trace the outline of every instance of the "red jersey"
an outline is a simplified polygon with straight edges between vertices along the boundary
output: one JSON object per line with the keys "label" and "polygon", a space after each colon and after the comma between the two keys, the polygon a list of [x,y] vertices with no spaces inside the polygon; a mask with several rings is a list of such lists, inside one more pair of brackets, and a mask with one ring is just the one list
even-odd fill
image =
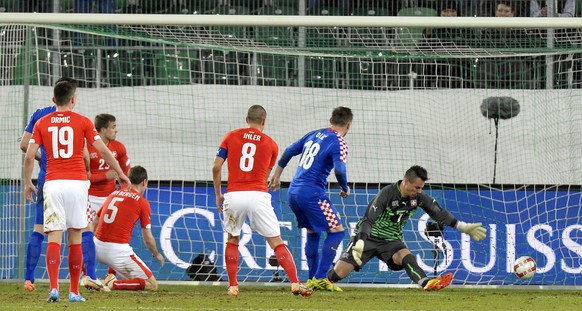
{"label": "red jersey", "polygon": [[251,128],[242,128],[227,133],[219,146],[227,151],[228,173],[227,192],[234,191],[254,191],[252,190],[268,192],[267,183],[268,174],[275,164],[278,153],[278,146],[274,140],[264,133],[257,129]]}
{"label": "red jersey", "polygon": [[100,138],[91,120],[86,117],[72,111],[67,111],[61,112],[57,111],[43,117],[35,124],[30,142],[38,144],[44,147],[47,157],[46,181],[53,180],[87,180],[87,176],[86,169],[83,157],[83,152],[85,141],[89,147]]}
{"label": "red jersey", "polygon": [[[105,173],[111,169],[102,157],[100,153],[92,146],[88,146],[88,149],[90,157],[90,167],[91,175],[90,177],[91,185],[89,189],[89,195],[100,197],[106,197],[114,191],[115,191],[115,179],[107,180]],[[127,175],[130,168],[129,160],[125,146],[120,142],[113,140],[106,145],[112,153],[114,157],[119,163],[123,172]]]}
{"label": "red jersey", "polygon": [[130,190],[119,190],[115,191],[108,196],[102,207],[97,214],[99,221],[95,233],[95,237],[103,242],[110,242],[122,244],[129,244],[133,229],[135,223],[139,220],[141,224],[141,228],[151,228],[151,210],[149,202],[138,193],[134,188]]}

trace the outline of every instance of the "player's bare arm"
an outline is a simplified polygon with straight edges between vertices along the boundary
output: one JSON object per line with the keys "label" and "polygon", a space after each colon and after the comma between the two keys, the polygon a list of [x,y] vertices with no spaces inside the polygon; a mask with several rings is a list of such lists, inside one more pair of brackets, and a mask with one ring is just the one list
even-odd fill
{"label": "player's bare arm", "polygon": [[90,179],[91,174],[90,165],[90,155],[87,147],[87,143],[85,141],[85,145],[83,149],[83,158],[87,174],[87,178]]}
{"label": "player's bare arm", "polygon": [[37,191],[36,187],[32,182],[32,175],[34,167],[35,156],[38,151],[40,147],[37,143],[30,143],[26,151],[24,162],[24,173],[25,193],[25,197],[28,201],[33,202],[34,200],[32,196],[33,192],[36,196]]}
{"label": "player's bare arm", "polygon": [[147,228],[142,228],[142,233],[143,239],[145,244],[148,249],[152,253],[153,257],[157,259],[161,264],[163,266],[165,262],[165,258],[163,256],[158,250],[156,244],[155,238],[154,238],[152,232],[151,234],[151,229]]}
{"label": "player's bare arm", "polygon": [[215,159],[212,171],[213,175],[213,183],[215,191],[216,200],[216,204],[218,211],[222,213],[222,206],[224,201],[224,197],[222,193],[222,188],[221,184],[222,176],[221,178],[222,167],[225,161],[222,157],[221,157],[216,156]]}
{"label": "player's bare arm", "polygon": [[280,167],[282,166],[276,165],[275,171],[269,182],[269,187],[271,191],[275,191],[279,189],[281,184],[280,179],[281,176],[284,169],[284,168]]}
{"label": "player's bare arm", "polygon": [[[32,133],[25,131],[24,131],[20,141],[20,148],[25,154],[27,151],[28,147],[30,139],[31,139]],[[39,149],[35,155],[35,160],[40,161],[41,159],[41,154]]]}
{"label": "player's bare arm", "polygon": [[93,145],[100,153],[102,157],[109,166],[118,174],[120,181],[125,183],[128,187],[131,183],[129,179],[123,172],[118,162],[102,140],[96,140]]}

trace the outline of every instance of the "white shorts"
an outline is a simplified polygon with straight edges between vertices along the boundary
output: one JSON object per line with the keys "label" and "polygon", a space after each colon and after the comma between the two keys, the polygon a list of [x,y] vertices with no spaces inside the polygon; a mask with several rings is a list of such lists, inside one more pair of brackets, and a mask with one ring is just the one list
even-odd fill
{"label": "white shorts", "polygon": [[59,231],[63,231],[67,229],[82,229],[88,226],[87,214],[88,190],[90,183],[88,180],[51,180],[45,182],[43,189],[44,203],[44,232]]}
{"label": "white shorts", "polygon": [[108,197],[101,197],[89,195],[89,197],[88,220],[89,223],[92,223],[97,213],[100,209],[107,198]]}
{"label": "white shorts", "polygon": [[269,193],[260,191],[235,191],[224,194],[223,212],[224,216],[223,225],[224,231],[234,236],[240,236],[243,224],[248,216],[251,229],[264,237],[274,237],[280,235],[280,230],[279,223],[272,206],[271,201],[271,196]]}
{"label": "white shorts", "polygon": [[112,268],[125,279],[141,278],[146,280],[153,276],[153,274],[147,266],[134,252],[132,248],[129,244],[123,244],[107,242],[103,242],[94,237],[96,257],[98,261]]}

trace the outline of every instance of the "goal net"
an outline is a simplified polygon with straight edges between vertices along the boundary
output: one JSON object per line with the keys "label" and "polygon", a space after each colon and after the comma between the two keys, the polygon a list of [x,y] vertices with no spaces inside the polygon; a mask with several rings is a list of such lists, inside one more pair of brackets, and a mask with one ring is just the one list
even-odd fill
{"label": "goal net", "polygon": [[[226,132],[245,125],[246,109],[255,103],[264,106],[269,114],[265,131],[278,142],[280,151],[310,130],[326,127],[333,107],[348,106],[354,111],[353,127],[346,139],[349,146],[348,177],[353,195],[342,200],[334,177],[330,177],[329,194],[349,231],[338,251],[344,250],[354,226],[379,188],[401,179],[406,169],[416,164],[426,167],[430,178],[425,191],[464,222],[482,222],[488,233],[486,239],[477,243],[449,227],[441,234],[424,230],[430,218],[420,210],[405,227],[404,240],[428,275],[454,272],[454,284],[502,285],[514,284],[581,285],[578,276],[582,271],[582,229],[580,203],[582,136],[582,40],[579,29],[539,29],[475,28],[395,27],[315,27],[126,25],[104,26],[0,24],[0,112],[0,139],[3,145],[0,158],[0,279],[22,279],[25,249],[34,221],[33,206],[22,199],[22,154],[17,144],[32,111],[51,104],[52,84],[63,75],[79,80],[77,111],[91,118],[102,112],[117,116],[118,140],[126,145],[132,164],[145,166],[151,179],[146,195],[152,206],[152,231],[168,263],[163,268],[152,258],[136,229],[131,244],[159,280],[226,280],[224,260],[225,236],[215,204],[211,168],[217,147]],[[264,240],[245,226],[241,237],[239,282],[277,282],[287,277],[270,259],[273,254]],[[307,266],[303,249],[306,239],[289,208],[286,189],[298,162],[294,158],[282,177],[287,184],[272,196],[283,236],[294,256],[302,280],[307,278]],[[404,272],[392,272],[374,258],[362,271],[353,273],[342,283],[412,284]],[[538,274],[526,283],[513,275],[513,260],[525,254],[537,260]],[[217,269],[212,274],[191,263],[205,254]],[[35,274],[46,279],[43,254]],[[104,276],[106,267],[99,265],[98,273]]]}

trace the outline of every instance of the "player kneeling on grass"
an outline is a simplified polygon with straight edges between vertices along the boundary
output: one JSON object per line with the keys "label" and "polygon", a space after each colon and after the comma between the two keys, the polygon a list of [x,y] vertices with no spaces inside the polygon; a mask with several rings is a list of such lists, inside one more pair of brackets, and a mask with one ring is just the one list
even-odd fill
{"label": "player kneeling on grass", "polygon": [[427,171],[422,167],[414,165],[405,172],[404,179],[382,189],[369,204],[363,217],[356,226],[356,233],[347,249],[333,269],[329,271],[327,277],[332,282],[336,282],[344,278],[355,269],[357,271],[371,259],[376,257],[385,262],[391,270],[396,271],[404,269],[410,278],[425,290],[430,291],[437,291],[449,285],[453,276],[450,272],[435,278],[430,279],[419,266],[415,258],[402,240],[404,227],[409,219],[419,207],[429,214],[431,218],[442,224],[453,227],[462,232],[470,235],[474,240],[479,241],[485,238],[487,232],[480,223],[466,223],[458,220],[449,212],[439,206],[433,198],[421,191],[427,179]]}
{"label": "player kneeling on grass", "polygon": [[111,290],[157,290],[158,286],[157,282],[151,271],[147,266],[134,252],[130,245],[130,241],[134,225],[139,220],[141,225],[143,238],[146,246],[163,267],[165,259],[156,247],[156,242],[151,232],[151,210],[149,202],[142,195],[147,187],[148,179],[146,169],[140,166],[130,168],[129,175],[130,185],[129,189],[119,189],[109,195],[97,215],[96,220],[98,224],[95,233],[95,241],[97,260],[102,263],[107,265],[124,278],[118,280],[115,274],[109,274],[102,283]]}

